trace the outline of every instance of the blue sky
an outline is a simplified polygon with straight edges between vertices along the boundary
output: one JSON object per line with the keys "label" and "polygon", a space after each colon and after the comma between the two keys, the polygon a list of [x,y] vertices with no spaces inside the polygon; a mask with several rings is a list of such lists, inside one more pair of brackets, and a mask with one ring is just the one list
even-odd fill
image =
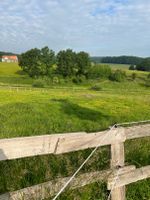
{"label": "blue sky", "polygon": [[92,55],[98,56],[111,55],[127,55],[150,56],[150,0],[0,0],[0,51],[10,51],[18,53],[23,52],[29,49],[36,47],[40,48],[46,45],[57,52],[61,49],[71,48],[77,51],[83,50],[88,52]]}

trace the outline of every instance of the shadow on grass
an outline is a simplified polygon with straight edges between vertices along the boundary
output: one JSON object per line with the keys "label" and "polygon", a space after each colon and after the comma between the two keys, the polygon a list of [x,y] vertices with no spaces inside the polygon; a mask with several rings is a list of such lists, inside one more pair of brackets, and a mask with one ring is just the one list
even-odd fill
{"label": "shadow on grass", "polygon": [[0,161],[5,160],[7,160],[7,158],[2,149],[0,149]]}
{"label": "shadow on grass", "polygon": [[88,108],[80,106],[67,100],[61,99],[52,99],[52,101],[59,102],[61,104],[61,108],[64,113],[71,116],[75,116],[82,120],[91,120],[89,121],[99,122],[103,120],[107,120],[110,121],[110,117],[112,120],[112,116],[107,115],[99,111],[98,111]]}
{"label": "shadow on grass", "polygon": [[16,74],[21,75],[26,75],[26,71],[25,73],[23,70],[19,70],[15,72]]}

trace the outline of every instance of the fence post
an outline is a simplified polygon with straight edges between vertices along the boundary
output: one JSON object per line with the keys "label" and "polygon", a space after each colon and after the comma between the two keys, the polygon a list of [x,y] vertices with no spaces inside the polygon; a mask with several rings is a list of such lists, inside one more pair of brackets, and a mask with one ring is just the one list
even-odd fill
{"label": "fence post", "polygon": [[[124,143],[122,142],[116,142],[116,143],[111,145],[111,166],[112,168],[123,167],[124,165],[125,160],[124,151]],[[116,188],[111,191],[111,200],[125,200],[125,186],[121,186],[123,187]]]}

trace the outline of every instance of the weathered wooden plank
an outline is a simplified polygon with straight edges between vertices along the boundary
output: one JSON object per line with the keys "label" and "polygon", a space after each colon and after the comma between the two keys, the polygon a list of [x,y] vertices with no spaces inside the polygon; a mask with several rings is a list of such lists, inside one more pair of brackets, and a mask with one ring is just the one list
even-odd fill
{"label": "weathered wooden plank", "polygon": [[[60,178],[47,182],[30,187],[26,188],[16,191],[0,195],[0,200],[34,200],[32,199],[39,200],[44,199],[54,195],[59,191],[70,178],[71,177],[67,177],[63,178]],[[74,189],[80,187],[99,181],[105,181],[109,178],[107,177],[114,177],[114,175],[118,173],[118,172],[117,168],[116,170],[108,169],[110,170],[106,170],[95,172],[86,173],[78,176],[79,177],[74,178],[68,187],[68,189]],[[127,166],[122,168],[119,174],[124,174],[130,171],[135,169],[135,166]],[[111,175],[113,171],[113,176],[111,176]]]}
{"label": "weathered wooden plank", "polygon": [[[147,166],[133,170],[130,171],[122,174],[119,174],[117,181],[116,183],[116,175],[112,176],[108,179],[108,189],[112,190],[111,189],[112,187],[116,188],[121,187],[125,185],[127,185],[131,183],[137,182],[137,181],[145,179],[150,178],[150,165],[148,166]],[[115,182],[115,187],[114,185]]]}
{"label": "weathered wooden plank", "polygon": [[[60,178],[47,182],[30,187],[26,188],[13,192],[8,193],[1,195],[0,196],[0,200],[41,200],[55,195],[64,185],[70,178],[71,177],[67,177],[65,178]],[[112,172],[112,170],[105,170],[103,171],[87,173],[80,175],[72,180],[72,181],[68,187],[68,189],[76,189],[74,188],[82,187],[88,184],[99,181],[103,181],[107,179],[108,177]]]}
{"label": "weathered wooden plank", "polygon": [[58,142],[60,138],[68,138],[70,139],[78,136],[79,135],[84,135],[87,133],[83,132],[79,132],[80,133],[57,134],[49,135],[38,136],[30,137],[23,137],[8,139],[1,139],[0,142],[0,161],[4,160],[20,158],[33,156],[40,155],[50,154],[55,153],[55,151],[57,147]]}
{"label": "weathered wooden plank", "polygon": [[90,148],[97,146],[108,145],[117,141],[124,141],[126,136],[122,134],[121,131],[118,133],[117,129],[116,129],[109,132],[107,131],[87,134],[83,132],[84,133],[76,133],[60,134],[50,135],[31,137],[25,137],[10,139],[1,139],[0,142],[0,160],[4,160],[20,158],[34,156],[38,155],[53,154],[58,154],[85,149]]}
{"label": "weathered wooden plank", "polygon": [[115,143],[117,144],[112,144],[111,147],[111,167],[114,168],[119,166],[120,167],[124,166],[125,159],[124,150],[124,143]]}
{"label": "weathered wooden plank", "polygon": [[136,126],[128,127],[125,128],[126,138],[128,139],[132,139],[144,137],[150,137],[150,124],[146,124],[144,125],[140,125]]}
{"label": "weathered wooden plank", "polygon": [[85,135],[79,135],[75,138],[62,138],[60,139],[57,147],[56,154],[59,154],[69,152],[86,149],[89,148],[93,148],[97,146],[103,146],[113,144],[117,142],[125,141],[126,139],[125,133],[123,128],[120,128],[118,132],[118,129],[114,129],[110,131],[106,130],[108,131],[93,133],[92,133]]}
{"label": "weathered wooden plank", "polygon": [[136,126],[128,128],[125,128],[125,132],[124,134],[123,128],[118,128],[111,131],[110,132],[106,131],[86,134],[85,132],[75,133],[47,135],[41,136],[28,137],[24,137],[8,139],[1,139],[0,142],[0,161],[3,160],[14,159],[33,156],[39,155],[54,154],[59,154],[64,153],[91,148],[98,146],[110,145],[118,141],[118,142],[125,141],[126,137],[128,139],[132,139],[134,138],[150,136],[150,125],[142,125],[140,126]]}

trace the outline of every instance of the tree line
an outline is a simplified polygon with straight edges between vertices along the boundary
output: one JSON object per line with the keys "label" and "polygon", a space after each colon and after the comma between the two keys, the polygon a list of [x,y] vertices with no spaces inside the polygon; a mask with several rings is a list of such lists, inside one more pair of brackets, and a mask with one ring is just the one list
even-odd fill
{"label": "tree line", "polygon": [[147,58],[143,59],[141,63],[139,63],[136,67],[137,70],[145,71],[149,71],[150,73],[150,58]]}
{"label": "tree line", "polygon": [[10,52],[6,52],[0,51],[0,58],[4,55],[17,55],[15,54]]}
{"label": "tree line", "polygon": [[[21,54],[19,57],[19,64],[24,71],[31,77],[36,78],[45,77],[49,77],[53,82],[54,83],[59,83],[62,77],[66,80],[70,80],[75,83],[80,83],[84,81],[86,80],[84,79],[108,79],[114,81],[119,81],[117,82],[123,81],[126,77],[126,73],[120,70],[116,70],[115,72],[111,69],[109,65],[95,64],[91,64],[90,57],[88,53],[83,51],[79,52],[76,52],[70,49],[64,50],[59,51],[57,54],[52,50],[47,47],[45,47],[40,49],[36,48],[30,50],[26,52]],[[35,81],[35,87],[40,85],[40,87],[42,83],[37,78],[37,81]]]}
{"label": "tree line", "polygon": [[129,64],[136,65],[140,63],[142,63],[140,62],[144,59],[143,58],[134,56],[108,56],[104,57],[91,57],[91,61],[98,63],[107,63],[122,64]]}
{"label": "tree line", "polygon": [[130,64],[130,68],[128,69],[132,70],[149,71],[150,71],[150,59],[149,57],[147,58],[138,57],[134,56],[111,56],[113,57],[109,56],[105,56],[107,57],[92,57],[90,58],[92,62],[97,63],[106,63],[110,64],[108,63],[119,64]]}

